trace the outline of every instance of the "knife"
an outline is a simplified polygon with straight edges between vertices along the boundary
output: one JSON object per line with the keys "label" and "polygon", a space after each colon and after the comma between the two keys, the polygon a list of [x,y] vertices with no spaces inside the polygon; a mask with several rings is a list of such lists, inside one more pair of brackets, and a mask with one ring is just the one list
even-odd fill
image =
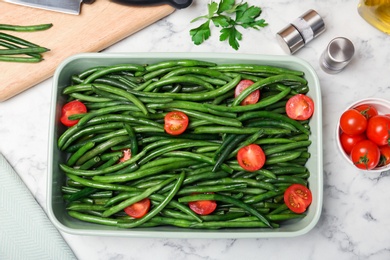
{"label": "knife", "polygon": [[177,9],[182,9],[187,7],[191,5],[193,1],[194,0],[111,0],[111,1],[123,4],[130,5],[140,5],[144,6],[148,5],[152,6],[153,5],[168,4],[172,6]]}
{"label": "knife", "polygon": [[77,15],[80,13],[81,5],[81,3],[91,4],[96,0],[3,0],[6,2],[31,7],[48,10]]}
{"label": "knife", "polygon": [[[91,4],[96,0],[3,0],[6,2],[26,6],[48,10],[77,15],[80,14],[81,3]],[[178,9],[185,8],[192,4],[192,0],[111,0],[114,2],[130,5],[153,5],[168,4]]]}

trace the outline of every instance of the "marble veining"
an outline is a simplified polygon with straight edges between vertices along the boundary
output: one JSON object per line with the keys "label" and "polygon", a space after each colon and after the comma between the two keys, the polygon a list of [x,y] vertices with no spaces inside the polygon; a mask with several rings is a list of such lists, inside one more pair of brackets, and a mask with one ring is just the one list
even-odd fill
{"label": "marble veining", "polygon": [[[321,83],[324,151],[324,198],[322,215],[317,225],[305,235],[292,238],[262,239],[165,239],[79,236],[62,233],[65,239],[79,259],[125,260],[152,259],[208,260],[227,259],[310,259],[385,260],[390,259],[390,173],[363,173],[347,163],[341,156],[335,143],[335,130],[338,118],[346,107],[353,102],[362,98],[375,97],[390,99],[390,37],[378,31],[361,19],[356,10],[358,1],[345,0],[311,1],[295,0],[247,1],[252,4],[259,4],[263,9],[262,17],[270,24],[260,30],[241,30],[244,39],[240,42],[240,50],[236,52],[226,43],[219,42],[218,29],[213,28],[211,38],[201,45],[197,46],[192,43],[188,31],[201,23],[189,23],[195,17],[206,14],[208,0],[196,0],[189,8],[175,11],[173,14],[106,49],[102,52],[208,52],[286,55],[277,43],[274,35],[282,28],[309,9],[314,9],[323,17],[326,25],[326,31],[294,55],[310,63],[317,73]],[[50,103],[52,79],[49,79],[1,104],[0,105],[0,151],[8,160],[32,192],[39,203],[45,208],[46,195],[47,155]],[[348,38],[354,43],[356,52],[350,64],[340,74],[330,75],[322,71],[319,65],[319,57],[331,40],[340,36]]]}

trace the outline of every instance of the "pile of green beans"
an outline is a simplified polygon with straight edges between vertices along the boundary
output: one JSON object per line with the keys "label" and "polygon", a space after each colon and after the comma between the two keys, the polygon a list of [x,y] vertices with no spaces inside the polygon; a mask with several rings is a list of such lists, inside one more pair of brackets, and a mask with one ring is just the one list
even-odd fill
{"label": "pile of green beans", "polygon": [[[122,228],[165,226],[200,229],[243,228],[277,228],[283,223],[303,218],[306,214],[296,214],[289,210],[283,200],[284,191],[292,184],[297,183],[308,186],[309,171],[306,164],[310,156],[308,149],[311,143],[309,121],[296,121],[286,117],[285,104],[292,95],[308,93],[309,88],[303,72],[279,67],[249,64],[219,64],[198,60],[173,60],[150,64],[123,64],[93,67],[72,76],[71,83],[62,90],[62,94],[70,101],[76,99],[84,102],[88,109],[88,113],[73,115],[70,119],[79,119],[78,124],[64,130],[58,139],[58,148],[67,154],[67,161],[58,165],[68,179],[62,188],[69,215],[79,220]],[[242,169],[235,158],[240,148],[253,143],[260,145],[266,154],[266,163],[260,170],[249,172]],[[177,136],[172,136],[164,132],[164,114],[174,110],[181,111],[187,114],[190,122],[186,132]],[[141,219],[133,219],[124,213],[124,208],[147,197],[152,201],[151,210]],[[188,202],[198,200],[215,200],[219,206],[211,215],[199,216],[189,209]],[[261,100],[256,104],[241,106],[239,102],[255,89],[261,89]],[[250,79],[255,83],[235,99],[234,89],[241,79]],[[131,159],[118,163],[125,149],[131,149]]]}
{"label": "pile of green beans", "polygon": [[[7,62],[37,63],[43,60],[42,53],[49,51],[49,49],[36,44],[16,36],[6,33],[0,32],[0,61]],[[4,30],[8,31],[23,32],[32,32],[46,30],[52,27],[51,22],[50,24],[28,25],[20,25],[0,24],[0,31]]]}

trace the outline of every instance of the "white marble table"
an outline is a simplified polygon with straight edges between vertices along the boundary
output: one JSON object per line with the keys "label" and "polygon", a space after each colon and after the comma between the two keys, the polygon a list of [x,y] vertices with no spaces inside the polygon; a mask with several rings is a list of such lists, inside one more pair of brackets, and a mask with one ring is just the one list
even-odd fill
{"label": "white marble table", "polygon": [[[179,239],[127,238],[63,235],[79,259],[268,259],[390,259],[390,177],[374,173],[363,173],[352,167],[340,156],[335,143],[335,129],[338,118],[345,107],[357,100],[370,97],[390,98],[390,36],[378,31],[365,22],[357,13],[357,1],[347,0],[310,1],[288,0],[257,1],[251,0],[250,4],[259,4],[263,9],[263,17],[270,25],[262,30],[244,30],[239,53],[285,55],[275,39],[276,32],[309,9],[314,9],[325,19],[326,31],[320,36],[294,55],[309,62],[317,72],[321,82],[323,109],[324,171],[324,199],[322,215],[316,227],[303,236],[285,239]],[[46,198],[47,155],[49,120],[49,112],[52,83],[52,79],[49,79],[5,102],[0,103],[0,152],[7,158],[39,202],[44,208]],[[195,46],[190,39],[189,30],[199,24],[189,24],[190,20],[206,13],[206,0],[195,0],[194,4],[187,9],[176,11],[168,17],[103,51],[106,52],[217,52],[236,53],[228,44],[219,42],[217,30],[213,29],[211,39],[199,46]],[[354,43],[356,51],[354,58],[344,71],[335,75],[326,74],[319,66],[319,58],[329,41],[338,36],[346,37]]]}

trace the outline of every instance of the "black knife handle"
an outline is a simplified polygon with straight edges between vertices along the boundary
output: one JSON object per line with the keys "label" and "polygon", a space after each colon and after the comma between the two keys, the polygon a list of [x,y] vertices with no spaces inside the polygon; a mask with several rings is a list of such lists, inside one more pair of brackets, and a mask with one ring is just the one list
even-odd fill
{"label": "black knife handle", "polygon": [[141,6],[148,5],[153,5],[168,4],[176,8],[176,9],[180,9],[188,7],[192,2],[194,0],[112,0],[113,2],[122,3],[120,4],[137,5]]}

